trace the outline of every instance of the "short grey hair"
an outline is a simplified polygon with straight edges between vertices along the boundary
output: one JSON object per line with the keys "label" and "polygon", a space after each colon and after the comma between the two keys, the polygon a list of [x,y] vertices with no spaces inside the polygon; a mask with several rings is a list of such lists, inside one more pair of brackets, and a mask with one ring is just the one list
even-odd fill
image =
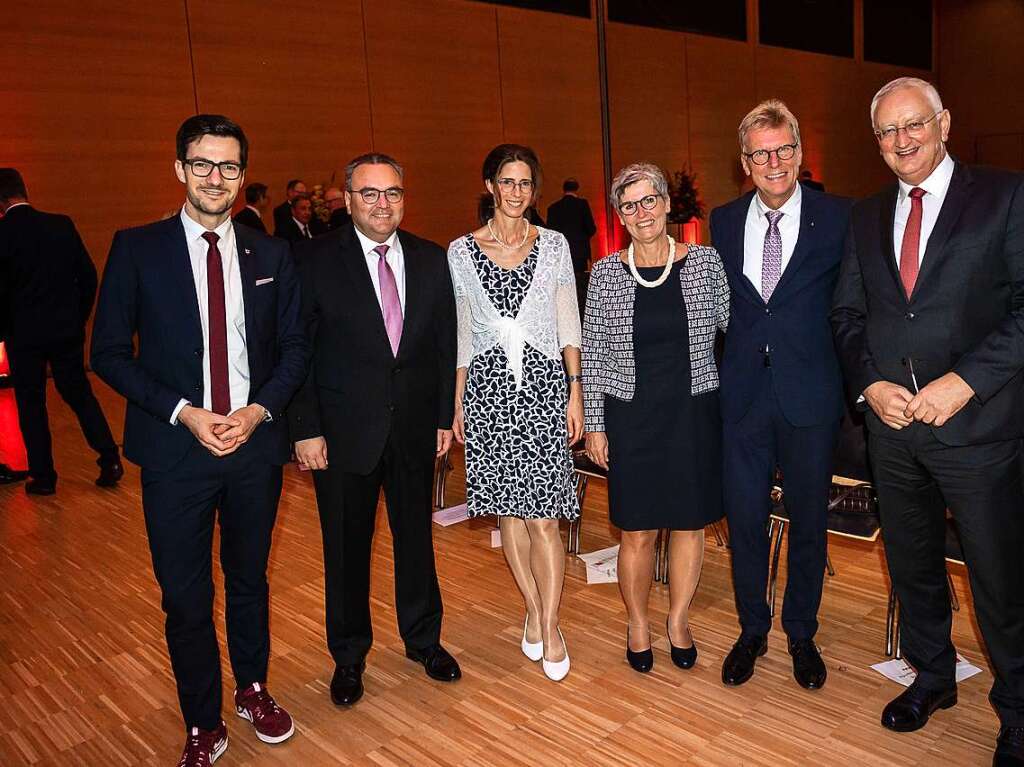
{"label": "short grey hair", "polygon": [[631,185],[645,180],[649,181],[657,194],[667,199],[669,195],[669,189],[666,176],[658,166],[650,163],[641,162],[631,164],[620,170],[612,180],[610,198],[612,206],[617,209],[625,190]]}
{"label": "short grey hair", "polygon": [[404,171],[401,165],[391,156],[381,153],[366,153],[351,160],[345,168],[345,187],[347,191],[353,191],[352,186],[352,179],[354,172],[359,166],[371,164],[375,165],[380,164],[385,164],[390,166],[394,169],[401,179],[404,179]]}
{"label": "short grey hair", "polygon": [[738,128],[738,135],[741,152],[747,152],[746,138],[748,133],[753,130],[767,128],[776,128],[786,125],[790,128],[794,140],[798,145],[800,141],[800,133],[798,120],[783,101],[776,99],[768,99],[755,106],[742,120]]}
{"label": "short grey hair", "polygon": [[897,90],[908,88],[915,88],[921,91],[929,102],[934,112],[938,113],[944,110],[940,95],[935,87],[929,82],[920,78],[912,77],[900,77],[889,82],[881,87],[872,99],[870,107],[870,117],[872,128],[876,127],[875,118],[878,104],[884,97]]}

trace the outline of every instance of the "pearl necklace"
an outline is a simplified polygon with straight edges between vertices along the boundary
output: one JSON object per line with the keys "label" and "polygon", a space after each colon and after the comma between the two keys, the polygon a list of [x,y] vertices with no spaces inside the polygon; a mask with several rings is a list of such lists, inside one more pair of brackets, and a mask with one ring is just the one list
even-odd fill
{"label": "pearl necklace", "polygon": [[627,251],[627,257],[628,265],[633,276],[638,284],[648,288],[654,288],[659,286],[665,282],[671,272],[672,266],[675,260],[675,241],[670,235],[666,235],[668,239],[669,247],[668,259],[660,276],[655,281],[648,281],[641,277],[637,270],[635,263],[634,246],[631,241]]}
{"label": "pearl necklace", "polygon": [[509,250],[516,250],[522,247],[526,242],[529,236],[530,228],[529,220],[523,219],[526,225],[524,234],[522,239],[518,245],[513,245],[505,243],[492,226],[493,217],[485,223],[490,234],[497,244],[503,248]]}

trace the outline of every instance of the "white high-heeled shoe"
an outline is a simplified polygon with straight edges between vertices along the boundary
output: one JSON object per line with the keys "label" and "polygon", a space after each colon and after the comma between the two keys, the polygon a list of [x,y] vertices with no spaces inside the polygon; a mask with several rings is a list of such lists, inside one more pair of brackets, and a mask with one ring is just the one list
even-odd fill
{"label": "white high-heeled shoe", "polygon": [[528,618],[524,620],[524,629],[521,644],[521,649],[524,655],[531,661],[537,661],[543,658],[543,641],[533,642],[529,642],[526,637]]}
{"label": "white high-heeled shoe", "polygon": [[550,680],[558,682],[565,678],[570,669],[570,659],[566,644],[559,627],[558,632],[563,644],[565,655],[563,659],[559,661],[550,661],[542,657],[542,667],[545,674]]}

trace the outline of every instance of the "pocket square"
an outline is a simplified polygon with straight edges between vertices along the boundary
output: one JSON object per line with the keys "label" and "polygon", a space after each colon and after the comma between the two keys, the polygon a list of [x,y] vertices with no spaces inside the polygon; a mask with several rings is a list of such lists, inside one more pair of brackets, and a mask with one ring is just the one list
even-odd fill
{"label": "pocket square", "polygon": [[256,280],[255,285],[259,286],[270,283],[274,281],[274,277],[269,277],[265,278],[261,278]]}

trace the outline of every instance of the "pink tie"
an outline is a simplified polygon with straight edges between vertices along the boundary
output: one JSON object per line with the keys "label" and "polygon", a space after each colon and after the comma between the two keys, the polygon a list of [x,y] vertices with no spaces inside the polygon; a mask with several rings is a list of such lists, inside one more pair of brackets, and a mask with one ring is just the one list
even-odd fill
{"label": "pink tie", "polygon": [[387,244],[377,245],[373,250],[379,255],[378,268],[378,274],[383,318],[393,353],[396,358],[401,338],[403,325],[402,310],[396,280],[393,272],[385,257],[389,247]]}

